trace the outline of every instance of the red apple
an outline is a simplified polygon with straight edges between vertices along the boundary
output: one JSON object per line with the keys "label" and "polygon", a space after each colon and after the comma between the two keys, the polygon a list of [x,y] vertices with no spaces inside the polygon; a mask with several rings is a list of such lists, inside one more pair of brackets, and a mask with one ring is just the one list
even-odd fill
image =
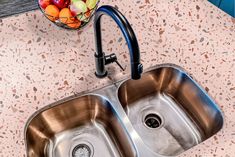
{"label": "red apple", "polygon": [[47,6],[51,4],[51,0],[39,0],[39,4],[41,7],[41,8],[45,9]]}
{"label": "red apple", "polygon": [[70,5],[70,0],[52,0],[52,1],[54,4],[55,5],[60,9],[62,9],[68,7],[69,3]]}
{"label": "red apple", "polygon": [[77,14],[77,9],[72,5],[70,5],[69,8],[72,14],[72,16],[76,16]]}

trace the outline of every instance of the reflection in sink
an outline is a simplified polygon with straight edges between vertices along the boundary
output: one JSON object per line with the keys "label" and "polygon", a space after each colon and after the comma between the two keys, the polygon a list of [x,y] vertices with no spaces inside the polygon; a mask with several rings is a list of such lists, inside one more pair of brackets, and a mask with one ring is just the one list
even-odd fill
{"label": "reflection in sink", "polygon": [[177,155],[207,139],[216,133],[222,128],[223,122],[223,118],[221,113],[214,102],[210,98],[205,91],[200,88],[198,84],[193,81],[185,72],[174,66],[162,66],[143,74],[141,80],[127,80],[120,85],[118,92],[118,97],[121,104],[125,110],[133,126],[145,144],[153,151],[162,155]]}
{"label": "reflection in sink", "polygon": [[39,112],[33,117],[31,119],[26,126],[25,135],[26,138],[27,152],[28,157],[75,157],[79,156],[90,157],[134,157],[136,152],[134,151],[132,143],[125,130],[118,116],[109,101],[98,95],[87,95],[50,107]]}
{"label": "reflection in sink", "polygon": [[82,96],[75,96],[48,106],[40,110],[31,117],[26,125],[25,132],[25,138],[27,157],[128,157],[156,157],[175,156],[207,139],[218,132],[222,128],[223,122],[222,113],[216,105],[210,98],[205,91],[200,88],[186,73],[176,66],[170,65],[161,65],[143,74],[141,80],[129,80],[111,85]]}

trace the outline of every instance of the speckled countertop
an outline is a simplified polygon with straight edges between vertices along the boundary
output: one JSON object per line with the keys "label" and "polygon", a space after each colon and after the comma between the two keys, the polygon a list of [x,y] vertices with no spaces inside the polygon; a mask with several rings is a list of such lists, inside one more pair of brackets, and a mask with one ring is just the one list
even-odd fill
{"label": "speckled countertop", "polygon": [[[235,157],[235,151],[235,40],[235,20],[221,11],[205,0],[152,0],[114,0],[102,2],[107,4],[116,5],[126,16],[132,24],[139,41],[141,52],[141,59],[145,69],[154,65],[164,63],[173,63],[179,65],[188,71],[209,93],[224,112],[225,120],[224,127],[219,133],[208,140],[180,155],[180,157]],[[0,140],[0,157],[14,157],[25,156],[24,137],[24,127],[27,120],[35,111],[51,103],[79,92],[95,89],[111,83],[110,79],[97,79],[94,75],[94,57],[93,59],[94,45],[93,30],[91,24],[81,32],[63,30],[53,25],[37,10],[0,20]],[[110,19],[104,17],[104,28],[104,45],[106,52],[117,52],[119,60],[123,65],[128,66],[126,72],[122,72],[114,65],[109,66],[113,79],[118,80],[129,75],[129,58],[126,45],[118,30]]]}

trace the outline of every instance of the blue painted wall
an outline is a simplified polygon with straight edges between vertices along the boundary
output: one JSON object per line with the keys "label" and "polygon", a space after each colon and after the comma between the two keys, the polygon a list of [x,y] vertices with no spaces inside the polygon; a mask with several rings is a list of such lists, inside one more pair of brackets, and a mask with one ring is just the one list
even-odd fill
{"label": "blue painted wall", "polygon": [[235,0],[209,0],[209,1],[218,7],[232,16],[235,17]]}
{"label": "blue painted wall", "polygon": [[219,7],[220,3],[221,0],[210,0],[208,1]]}

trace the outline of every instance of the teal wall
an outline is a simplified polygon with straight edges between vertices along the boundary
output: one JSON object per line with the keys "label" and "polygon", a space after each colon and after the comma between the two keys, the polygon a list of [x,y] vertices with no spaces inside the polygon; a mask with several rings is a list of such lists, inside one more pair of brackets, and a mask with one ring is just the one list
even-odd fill
{"label": "teal wall", "polygon": [[235,17],[235,0],[209,0],[209,1],[218,7],[232,16]]}

